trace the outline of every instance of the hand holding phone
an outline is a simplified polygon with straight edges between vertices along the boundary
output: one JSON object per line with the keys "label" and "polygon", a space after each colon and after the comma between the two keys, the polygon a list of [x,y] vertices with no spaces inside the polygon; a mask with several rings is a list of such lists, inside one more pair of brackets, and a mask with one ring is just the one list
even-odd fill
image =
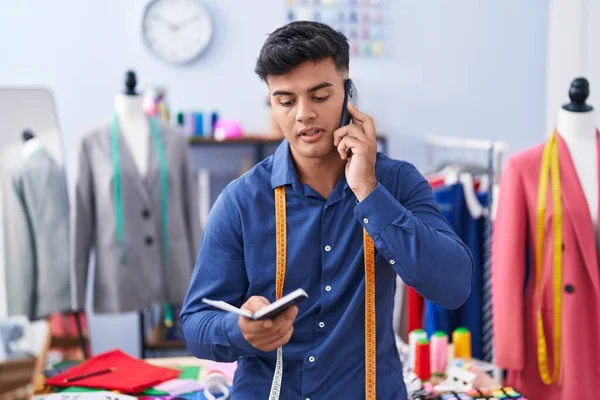
{"label": "hand holding phone", "polygon": [[[342,110],[339,127],[345,126],[351,123],[351,114],[348,110],[348,102],[353,102],[351,103],[356,104],[357,98],[357,92],[353,82],[350,78],[345,81],[344,92],[344,102],[342,108]],[[348,157],[352,157],[352,150],[347,148],[346,153]]]}

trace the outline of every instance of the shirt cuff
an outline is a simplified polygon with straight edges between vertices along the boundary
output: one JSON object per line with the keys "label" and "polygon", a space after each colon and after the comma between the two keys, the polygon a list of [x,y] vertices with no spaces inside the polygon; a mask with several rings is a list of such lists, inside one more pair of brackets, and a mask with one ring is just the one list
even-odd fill
{"label": "shirt cuff", "polygon": [[379,182],[374,190],[361,202],[356,205],[354,212],[355,216],[371,237],[375,236],[391,223],[396,218],[406,211],[397,199]]}
{"label": "shirt cuff", "polygon": [[231,313],[227,313],[223,319],[224,326],[224,330],[228,338],[232,345],[245,352],[253,354],[256,354],[261,351],[253,347],[244,337],[239,326],[238,321],[239,316],[235,314]]}

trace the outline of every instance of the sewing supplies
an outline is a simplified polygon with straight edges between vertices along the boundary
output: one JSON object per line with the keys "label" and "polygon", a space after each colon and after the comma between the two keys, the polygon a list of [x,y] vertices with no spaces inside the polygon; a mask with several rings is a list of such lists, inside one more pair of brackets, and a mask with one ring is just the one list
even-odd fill
{"label": "sewing supplies", "polygon": [[465,393],[470,396],[473,399],[478,399],[476,400],[483,399],[487,399],[491,398],[492,394],[491,390],[490,389],[482,388],[474,388],[470,390]]}
{"label": "sewing supplies", "polygon": [[194,134],[200,136],[204,135],[204,117],[202,113],[198,112],[193,114],[195,119],[195,130]]}
{"label": "sewing supplies", "polygon": [[463,393],[451,392],[453,393],[448,393],[444,394],[441,396],[441,400],[471,400],[471,397],[470,397],[464,393]]}
{"label": "sewing supplies", "polygon": [[[551,137],[545,144],[540,172],[537,210],[536,241],[536,280],[535,285],[537,332],[537,350],[538,368],[542,382],[547,385],[557,382],[560,371],[561,313],[562,273],[562,210],[558,147],[556,132],[555,130]],[[541,310],[542,298],[541,282],[545,231],[545,220],[546,216],[548,177],[549,171],[551,181],[553,216],[553,335],[553,371],[550,377],[548,364],[546,335],[545,335]]]}
{"label": "sewing supplies", "polygon": [[427,380],[431,378],[431,363],[430,346],[428,338],[422,338],[417,341],[416,347],[415,358],[415,372],[422,381]]}
{"label": "sewing supplies", "polygon": [[228,387],[227,377],[222,372],[213,370],[208,373],[202,380],[204,387],[203,395],[209,400],[221,399],[222,400],[228,399],[230,394]]}
{"label": "sewing supplies", "polygon": [[452,336],[452,340],[454,348],[454,358],[471,358],[471,337],[470,332],[467,328],[459,327],[453,332]]}
{"label": "sewing supplies", "polygon": [[183,132],[185,135],[190,136],[195,135],[196,129],[196,120],[193,113],[186,112],[184,113],[183,114]]}
{"label": "sewing supplies", "polygon": [[415,366],[415,356],[417,341],[424,338],[427,339],[427,334],[425,330],[421,329],[417,329],[409,332],[409,357],[408,361],[410,369],[414,370]]}
{"label": "sewing supplies", "polygon": [[431,368],[433,376],[443,376],[445,372],[447,363],[448,337],[445,332],[441,331],[435,331],[431,338],[430,352],[431,354]]}
{"label": "sewing supplies", "polygon": [[92,377],[101,375],[115,371],[117,369],[114,367],[113,367],[101,370],[80,375],[74,377],[68,378],[63,379],[63,382],[66,383],[72,382]]}

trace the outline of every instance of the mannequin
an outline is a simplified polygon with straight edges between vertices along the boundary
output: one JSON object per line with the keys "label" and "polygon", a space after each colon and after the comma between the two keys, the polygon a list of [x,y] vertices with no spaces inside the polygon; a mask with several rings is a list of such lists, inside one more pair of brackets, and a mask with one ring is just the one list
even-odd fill
{"label": "mannequin", "polygon": [[572,83],[569,92],[571,103],[565,105],[559,110],[557,120],[557,130],[567,144],[590,211],[595,231],[598,237],[598,170],[597,165],[598,159],[596,141],[596,118],[593,108],[585,103],[589,95],[589,84],[585,78],[577,78]]}
{"label": "mannequin", "polygon": [[[513,386],[526,397],[550,400],[585,398],[600,391],[597,368],[600,363],[600,345],[597,334],[600,321],[600,276],[596,236],[598,213],[598,141],[592,107],[585,104],[589,91],[587,79],[580,78],[573,80],[569,93],[571,101],[559,110],[555,136],[509,157],[502,171],[497,215],[492,236],[492,289],[495,353],[494,364],[507,371],[505,386]],[[553,172],[558,172],[559,180],[552,179]]]}
{"label": "mannequin", "polygon": [[148,119],[143,110],[143,97],[134,90],[137,83],[136,77],[134,71],[127,71],[125,83],[126,88],[123,93],[118,93],[115,98],[115,109],[119,119],[120,134],[125,139],[128,149],[131,153],[139,173],[142,176],[146,175],[148,168],[148,150],[150,143],[150,135]]}
{"label": "mannequin", "polygon": [[42,144],[38,138],[29,130],[25,130],[22,134],[22,136],[24,143],[22,151],[24,157],[28,157],[35,152],[43,148]]}

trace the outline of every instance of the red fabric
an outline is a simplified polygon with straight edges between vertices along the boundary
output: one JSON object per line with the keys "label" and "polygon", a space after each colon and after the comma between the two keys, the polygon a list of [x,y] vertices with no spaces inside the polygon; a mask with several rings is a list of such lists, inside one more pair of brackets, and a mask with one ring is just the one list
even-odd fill
{"label": "red fabric", "polygon": [[[62,373],[47,380],[46,384],[51,386],[66,387],[75,386],[119,391],[123,393],[140,393],[147,389],[166,381],[178,378],[182,371],[174,369],[154,366],[139,359],[130,356],[119,350],[112,350],[98,355]],[[116,371],[83,379],[65,383],[64,379],[107,369],[115,366]]]}
{"label": "red fabric", "polygon": [[408,328],[409,332],[410,332],[416,329],[423,329],[423,321],[424,299],[422,296],[411,287],[408,287]]}

